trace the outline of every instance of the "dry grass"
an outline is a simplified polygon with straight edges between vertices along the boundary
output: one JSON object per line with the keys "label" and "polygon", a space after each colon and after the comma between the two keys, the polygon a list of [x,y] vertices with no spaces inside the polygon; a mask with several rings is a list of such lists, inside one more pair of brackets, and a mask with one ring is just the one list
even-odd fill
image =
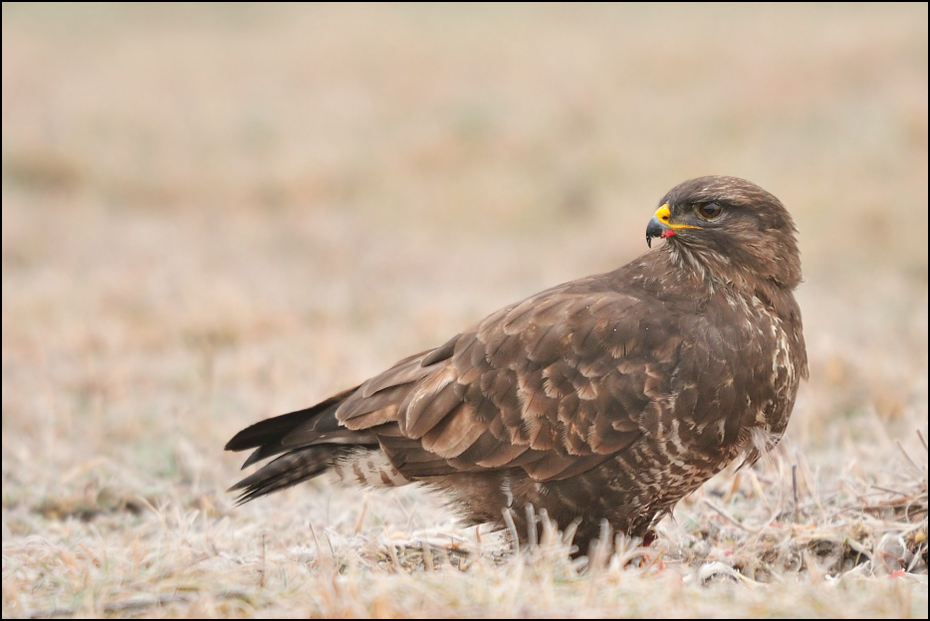
{"label": "dry grass", "polygon": [[[14,5],[3,3],[2,219],[3,616],[676,616],[927,617],[927,166],[927,4],[831,6],[135,6]],[[501,305],[563,280],[613,268],[642,252],[644,226],[660,195],[684,178],[713,173],[745,176],[778,195],[797,217],[807,280],[800,291],[812,368],[781,449],[751,471],[723,473],[679,506],[648,551],[621,540],[618,553],[583,570],[550,532],[533,549],[511,552],[497,535],[459,528],[437,500],[413,488],[386,493],[335,488],[325,479],[237,509],[224,489],[236,479],[239,458],[220,451],[225,440],[250,421],[305,406],[445,337]]]}

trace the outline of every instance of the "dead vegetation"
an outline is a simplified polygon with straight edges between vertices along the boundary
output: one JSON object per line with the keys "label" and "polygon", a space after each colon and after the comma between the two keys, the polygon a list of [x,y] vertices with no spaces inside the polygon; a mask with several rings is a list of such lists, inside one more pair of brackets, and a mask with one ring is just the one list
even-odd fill
{"label": "dead vegetation", "polygon": [[[927,205],[927,5],[629,6],[84,6],[3,4],[2,516],[4,617],[133,616],[494,617],[927,617],[927,237],[922,217]],[[678,181],[703,174],[735,174],[757,182],[783,199],[798,221],[806,280],[799,292],[812,366],[783,445],[753,469],[725,471],[679,505],[648,549],[622,538],[583,561],[569,557],[570,542],[540,519],[538,545],[514,551],[501,534],[460,528],[438,499],[419,489],[365,492],[317,481],[240,508],[224,490],[237,478],[238,458],[220,451],[232,433],[254,419],[303,407],[444,338],[501,305],[563,280],[613,268],[642,252],[644,226],[662,193]]]}

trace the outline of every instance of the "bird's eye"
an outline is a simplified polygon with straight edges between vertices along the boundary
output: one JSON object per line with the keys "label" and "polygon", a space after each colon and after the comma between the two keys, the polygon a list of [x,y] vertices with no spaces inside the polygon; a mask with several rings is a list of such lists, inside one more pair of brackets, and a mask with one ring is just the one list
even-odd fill
{"label": "bird's eye", "polygon": [[716,203],[710,202],[712,203],[703,203],[695,205],[695,212],[702,218],[706,220],[713,220],[720,216],[723,210],[721,206]]}

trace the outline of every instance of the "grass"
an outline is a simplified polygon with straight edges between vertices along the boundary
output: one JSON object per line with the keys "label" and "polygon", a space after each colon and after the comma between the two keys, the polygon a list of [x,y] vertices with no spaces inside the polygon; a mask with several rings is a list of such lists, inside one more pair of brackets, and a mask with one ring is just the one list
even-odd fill
{"label": "grass", "polygon": [[[2,222],[3,616],[29,616],[719,617],[927,617],[927,168],[927,5],[698,6],[160,6],[22,5],[3,3]],[[237,479],[240,458],[220,450],[233,433],[260,418],[304,407],[450,335],[500,306],[563,280],[614,268],[642,253],[645,224],[666,189],[700,174],[733,174],[753,180],[783,199],[798,222],[806,281],[799,290],[811,365],[783,445],[753,470],[722,473],[678,506],[647,551],[626,540],[583,568],[552,533],[517,553],[497,534],[460,528],[440,500],[412,487],[387,492],[340,488],[325,478],[239,508],[224,490]]]}

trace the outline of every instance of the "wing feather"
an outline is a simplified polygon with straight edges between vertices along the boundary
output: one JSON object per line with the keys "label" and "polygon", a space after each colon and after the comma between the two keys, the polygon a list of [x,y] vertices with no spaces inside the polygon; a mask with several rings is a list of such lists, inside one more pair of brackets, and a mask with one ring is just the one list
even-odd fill
{"label": "wing feather", "polygon": [[455,472],[478,472],[494,468],[520,468],[536,481],[561,479],[597,466],[606,456],[626,449],[645,432],[641,420],[649,404],[665,387],[664,360],[654,361],[651,352],[642,349],[641,323],[652,314],[646,301],[609,288],[609,274],[554,288],[497,312],[437,348],[403,360],[350,394],[334,413],[339,423],[355,431],[397,429],[391,436],[375,433],[395,467],[405,476],[415,478]]}

